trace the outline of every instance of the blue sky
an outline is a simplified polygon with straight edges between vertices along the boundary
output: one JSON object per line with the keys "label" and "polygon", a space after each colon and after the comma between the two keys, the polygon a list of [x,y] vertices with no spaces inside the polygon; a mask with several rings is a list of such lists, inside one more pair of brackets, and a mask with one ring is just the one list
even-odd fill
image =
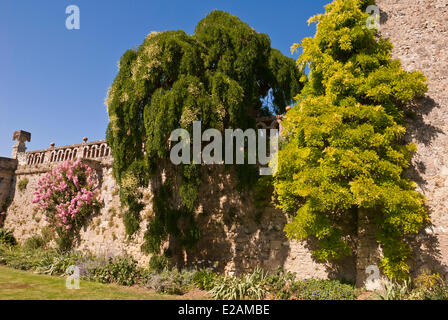
{"label": "blue sky", "polygon": [[[279,49],[286,55],[291,56],[289,49],[292,44],[315,33],[314,25],[308,27],[307,21],[310,16],[323,12],[324,6],[332,0],[191,0],[187,1],[173,0],[158,1],[152,0],[70,0],[1,0],[0,6],[0,156],[9,157],[14,143],[11,139],[14,130],[22,129],[32,133],[32,142],[27,144],[29,150],[47,148],[52,141],[58,146],[79,143],[85,135],[90,141],[104,139],[108,120],[104,101],[107,91],[117,72],[117,62],[126,50],[140,44],[146,35],[152,31],[176,30],[181,29],[191,34],[198,21],[213,9],[223,10],[239,17],[259,32],[267,33],[271,38],[272,46]],[[80,30],[66,30],[66,6],[74,4],[80,8]]]}

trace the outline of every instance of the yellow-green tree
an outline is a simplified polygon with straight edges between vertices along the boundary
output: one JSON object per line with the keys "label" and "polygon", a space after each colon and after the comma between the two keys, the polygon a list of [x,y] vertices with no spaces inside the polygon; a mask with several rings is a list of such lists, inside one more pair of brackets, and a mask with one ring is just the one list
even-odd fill
{"label": "yellow-green tree", "polygon": [[425,77],[419,72],[406,72],[401,67],[400,61],[391,59],[392,44],[388,41],[377,37],[376,30],[370,30],[365,26],[369,15],[364,11],[374,1],[358,0],[336,0],[326,6],[326,12],[311,18],[309,23],[317,22],[317,32],[313,38],[306,38],[299,44],[295,44],[292,49],[304,48],[297,64],[303,70],[309,67],[309,75],[304,77],[305,86],[296,98],[298,102],[285,116],[285,140],[279,153],[278,169],[273,180],[279,206],[294,217],[292,222],[285,227],[288,237],[301,240],[310,239],[317,241],[318,247],[313,254],[318,260],[327,261],[353,253],[357,245],[352,234],[348,234],[344,225],[356,225],[360,215],[371,214],[378,228],[377,239],[383,250],[381,266],[387,276],[399,279],[408,275],[410,249],[405,240],[406,235],[415,234],[429,219],[424,203],[424,197],[415,190],[415,183],[404,177],[403,173],[409,166],[412,155],[416,150],[416,145],[403,142],[406,130],[404,121],[408,103],[417,97],[423,96],[427,90]]}

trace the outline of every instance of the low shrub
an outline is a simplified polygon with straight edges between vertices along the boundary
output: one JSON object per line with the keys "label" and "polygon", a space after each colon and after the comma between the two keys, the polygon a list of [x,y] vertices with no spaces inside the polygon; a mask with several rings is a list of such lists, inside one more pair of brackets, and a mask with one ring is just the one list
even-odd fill
{"label": "low shrub", "polygon": [[193,277],[194,284],[200,289],[209,291],[213,289],[215,282],[219,277],[217,275],[213,270],[209,269],[203,269],[196,272]]}
{"label": "low shrub", "polygon": [[0,260],[0,264],[5,265],[9,267],[21,270],[36,270],[41,267],[42,261],[47,253],[43,249],[35,250],[28,250],[18,246],[1,245],[1,249]]}
{"label": "low shrub", "polygon": [[77,252],[60,253],[59,251],[53,249],[51,250],[45,250],[45,252],[42,256],[41,264],[37,270],[39,273],[51,275],[64,275],[69,267],[74,265],[78,266],[82,260],[84,260],[88,258],[81,253]]}
{"label": "low shrub", "polygon": [[414,279],[414,284],[415,288],[409,296],[408,299],[417,300],[448,300],[448,283],[441,278],[438,274],[432,274],[428,272],[423,272]]}
{"label": "low shrub", "polygon": [[261,269],[257,267],[252,273],[244,275],[240,277],[232,277],[226,276],[216,281],[212,290],[210,291],[216,299],[223,300],[231,300],[254,299],[262,299],[266,296],[267,292],[265,284],[266,273]]}
{"label": "low shrub", "polygon": [[429,290],[434,287],[440,284],[441,280],[440,276],[437,274],[432,274],[428,272],[423,272],[417,276],[414,280],[414,284],[416,289],[427,290]]}
{"label": "low shrub", "polygon": [[353,285],[345,284],[339,281],[335,280],[328,280],[310,279],[297,283],[297,292],[298,298],[306,300],[352,300],[356,298],[357,294],[355,287]]}
{"label": "low shrub", "polygon": [[161,272],[164,270],[168,270],[170,266],[170,264],[169,260],[166,256],[162,255],[153,255],[150,260],[149,263],[149,269],[152,271]]}
{"label": "low shrub", "polygon": [[440,282],[436,284],[436,285],[429,289],[424,291],[422,295],[423,300],[448,300],[448,284],[445,282]]}
{"label": "low shrub", "polygon": [[296,296],[296,292],[298,288],[298,284],[296,281],[296,274],[294,273],[283,270],[281,267],[278,267],[276,271],[268,275],[265,280],[268,292],[269,292],[270,298],[275,299],[284,300],[288,300]]}
{"label": "low shrub", "polygon": [[0,244],[12,245],[13,246],[17,245],[17,241],[14,236],[12,231],[2,228],[0,228]]}
{"label": "low shrub", "polygon": [[408,296],[411,295],[411,290],[410,283],[409,281],[405,281],[402,283],[398,283],[394,281],[393,281],[388,280],[383,283],[383,287],[382,290],[376,292],[377,298],[381,300],[403,300],[407,299]]}
{"label": "low shrub", "polygon": [[141,275],[141,271],[139,267],[138,269],[137,263],[132,257],[128,256],[119,257],[109,258],[108,262],[105,265],[95,266],[87,270],[89,280],[97,281],[103,283],[114,283],[127,286],[131,286],[138,282]]}
{"label": "low shrub", "polygon": [[26,239],[23,245],[24,248],[29,250],[43,248],[45,247],[46,243],[42,236],[38,235],[35,235],[31,237],[27,239]]}
{"label": "low shrub", "polygon": [[160,273],[150,272],[146,275],[145,280],[146,281],[145,286],[150,289],[162,294],[175,294],[179,295],[184,293],[194,288],[194,280],[196,271],[185,270],[179,271],[176,269],[168,270],[166,269]]}

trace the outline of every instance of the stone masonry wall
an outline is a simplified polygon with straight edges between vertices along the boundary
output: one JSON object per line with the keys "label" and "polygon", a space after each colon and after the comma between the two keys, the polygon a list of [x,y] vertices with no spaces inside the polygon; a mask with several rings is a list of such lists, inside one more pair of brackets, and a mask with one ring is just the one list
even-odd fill
{"label": "stone masonry wall", "polygon": [[17,166],[17,161],[13,159],[4,158],[0,157],[0,228],[3,223],[5,211],[12,195],[11,192],[12,186],[14,182],[14,172]]}
{"label": "stone masonry wall", "polygon": [[[195,249],[186,253],[181,259],[184,266],[215,266],[220,271],[230,274],[237,274],[251,270],[257,265],[269,270],[273,270],[280,266],[297,273],[300,278],[318,277],[322,278],[335,277],[354,281],[354,261],[347,260],[343,269],[318,263],[313,260],[306,244],[286,240],[283,229],[287,221],[285,215],[279,210],[269,207],[260,211],[252,205],[251,194],[240,195],[235,189],[235,180],[221,168],[214,168],[209,182],[203,183],[200,193],[197,221],[201,229],[202,237]],[[112,159],[104,159],[103,161],[91,162],[97,169],[101,183],[101,197],[105,204],[98,215],[93,217],[80,233],[80,241],[77,245],[76,249],[102,255],[114,256],[128,254],[133,256],[141,265],[146,265],[151,257],[142,253],[140,249],[147,222],[152,213],[152,194],[150,188],[144,190],[143,201],[145,205],[139,232],[130,240],[127,239],[120,208],[119,188],[112,175]],[[28,179],[27,189],[21,191],[15,186],[13,201],[8,209],[5,223],[5,227],[13,230],[16,238],[21,242],[34,235],[38,235],[46,224],[41,213],[36,213],[31,203],[38,179],[55,165],[38,165],[21,165],[16,172],[17,181]]]}
{"label": "stone masonry wall", "polygon": [[[185,266],[216,266],[218,270],[230,274],[237,274],[252,270],[258,265],[270,271],[280,267],[296,272],[299,278],[321,277],[320,278],[334,277],[355,280],[355,265],[352,258],[342,262],[343,267],[317,263],[313,260],[309,248],[310,244],[287,240],[283,231],[287,218],[280,210],[270,207],[257,209],[253,204],[253,194],[248,193],[241,195],[236,190],[236,181],[221,165],[210,169],[207,165],[204,174],[211,180],[202,184],[202,188],[199,193],[199,208],[196,213],[202,236],[196,248],[174,258],[178,263]],[[16,238],[22,242],[31,236],[39,234],[46,223],[41,214],[34,211],[32,201],[39,177],[62,161],[80,158],[86,161],[96,169],[100,179],[101,197],[105,203],[98,215],[93,217],[81,232],[76,249],[112,256],[130,254],[141,264],[146,265],[151,257],[142,253],[141,247],[148,220],[152,214],[152,192],[150,187],[142,191],[145,207],[141,214],[142,220],[139,231],[130,240],[126,236],[119,196],[119,187],[112,176],[112,158],[107,144],[103,141],[88,142],[84,137],[84,143],[55,148],[53,143],[48,149],[25,152],[24,143],[16,154],[20,165],[15,173],[17,182],[27,178],[28,184],[25,190],[19,190],[17,183],[14,187],[12,202],[8,209],[5,222],[5,227],[13,230]],[[257,127],[266,129],[277,128],[281,130],[280,117],[258,119]],[[18,131],[18,136],[30,137],[29,133]]]}
{"label": "stone masonry wall", "polygon": [[[427,197],[433,224],[415,239],[412,271],[416,273],[426,268],[446,275],[448,262],[448,55],[446,49],[448,45],[448,0],[376,0],[381,12],[380,34],[394,43],[393,57],[401,59],[403,67],[407,70],[422,70],[428,78],[429,91],[425,98],[416,103],[417,114],[413,122],[409,124],[407,139],[417,144],[418,150],[408,174],[418,185],[418,190]],[[234,190],[235,183],[229,174],[217,169],[210,176],[210,181],[202,185],[197,218],[203,235],[195,251],[185,252],[181,259],[185,265],[212,265],[218,262],[218,269],[230,274],[240,273],[252,269],[257,265],[271,270],[279,266],[297,273],[300,278],[344,278],[357,281],[360,286],[368,276],[366,267],[378,264],[379,252],[368,214],[359,221],[359,238],[362,243],[358,248],[357,257],[342,262],[336,266],[320,264],[313,261],[309,250],[314,244],[286,240],[283,230],[288,218],[280,211],[270,207],[261,210],[253,206],[251,194],[239,194]],[[147,264],[150,257],[141,253],[140,248],[146,228],[146,221],[152,214],[150,189],[145,190],[143,200],[146,206],[142,213],[142,222],[138,234],[131,240],[126,239],[119,201],[119,188],[112,176],[111,165],[112,161],[107,146],[102,142],[86,144],[86,139],[82,145],[75,145],[64,148],[51,148],[27,153],[17,158],[22,159],[16,172],[16,182],[26,177],[29,181],[26,190],[20,191],[12,179],[13,201],[7,212],[5,226],[14,230],[15,236],[21,241],[39,232],[44,225],[43,217],[33,213],[31,201],[38,177],[59,161],[81,157],[95,160],[101,177],[101,192],[105,207],[81,232],[78,249],[91,251],[95,253],[112,255],[131,254],[142,264]],[[6,193],[7,184],[0,182],[0,201]],[[9,161],[0,159],[0,180],[6,172],[2,168],[2,162]],[[272,126],[268,118],[260,128]],[[278,118],[271,123],[278,123]]]}
{"label": "stone masonry wall", "polygon": [[[401,60],[403,68],[408,71],[419,70],[423,72],[428,79],[428,92],[424,99],[418,100],[413,108],[418,113],[409,123],[408,128],[407,141],[415,143],[419,150],[413,159],[411,168],[407,173],[409,177],[417,183],[417,190],[427,197],[427,204],[431,213],[432,224],[413,241],[412,273],[417,274],[425,270],[447,276],[448,268],[448,150],[448,53],[448,0],[414,0],[410,1],[396,0],[376,0],[381,12],[380,35],[384,38],[389,38],[394,45],[393,58]],[[364,239],[358,255],[357,267],[358,281],[367,278],[366,269],[369,265],[377,265],[379,260],[377,244],[374,235],[375,230],[362,223],[360,233]]]}

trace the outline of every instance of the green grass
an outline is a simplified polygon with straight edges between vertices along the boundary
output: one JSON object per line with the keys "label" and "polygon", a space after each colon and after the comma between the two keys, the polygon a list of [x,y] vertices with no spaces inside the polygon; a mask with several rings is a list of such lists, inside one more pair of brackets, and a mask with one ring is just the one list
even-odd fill
{"label": "green grass", "polygon": [[157,300],[182,299],[182,296],[177,296],[159,295],[143,288],[129,287],[124,287],[116,285],[108,285],[80,280],[80,289],[66,289],[66,279],[63,277],[58,277],[36,274],[29,272],[12,269],[5,267],[0,267],[0,300]]}

